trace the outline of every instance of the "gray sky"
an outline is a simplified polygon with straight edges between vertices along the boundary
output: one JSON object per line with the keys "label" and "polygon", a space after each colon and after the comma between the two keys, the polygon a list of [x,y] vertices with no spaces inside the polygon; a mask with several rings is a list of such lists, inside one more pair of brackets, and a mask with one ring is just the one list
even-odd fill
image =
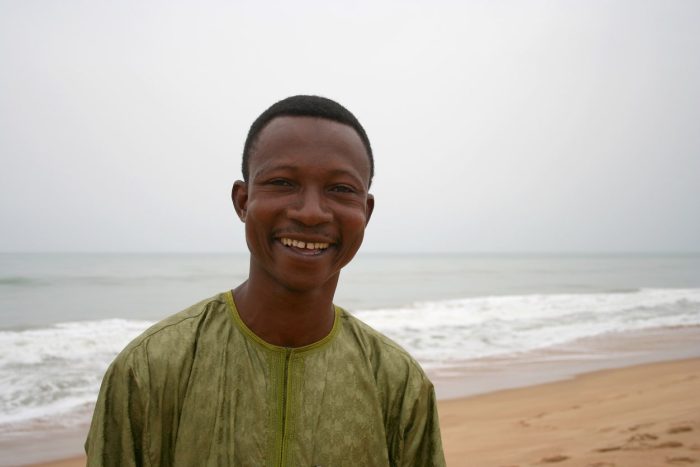
{"label": "gray sky", "polygon": [[240,153],[249,124],[265,107],[290,94],[313,93],[337,99],[357,115],[369,134],[376,156],[376,209],[365,238],[365,251],[566,252],[700,251],[700,1],[521,1],[353,2],[278,2],[0,1],[0,251],[245,251],[243,232],[228,198],[232,181],[240,177]]}

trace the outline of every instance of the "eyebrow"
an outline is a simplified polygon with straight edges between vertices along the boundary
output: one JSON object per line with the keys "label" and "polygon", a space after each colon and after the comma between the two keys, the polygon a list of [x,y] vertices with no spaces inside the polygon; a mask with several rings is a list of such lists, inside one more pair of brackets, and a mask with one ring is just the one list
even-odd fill
{"label": "eyebrow", "polygon": [[[255,174],[254,178],[265,175],[270,172],[277,171],[284,171],[286,170],[294,172],[298,172],[301,168],[298,166],[285,164],[283,165],[274,165],[271,167],[263,167]],[[350,177],[354,179],[356,183],[365,186],[365,182],[352,171],[344,169],[335,169],[330,171],[331,176],[345,175]]]}

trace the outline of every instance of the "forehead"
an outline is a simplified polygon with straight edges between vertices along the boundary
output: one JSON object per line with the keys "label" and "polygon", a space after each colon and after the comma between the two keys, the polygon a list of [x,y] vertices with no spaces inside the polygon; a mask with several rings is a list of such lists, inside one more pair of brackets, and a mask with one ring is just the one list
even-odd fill
{"label": "forehead", "polygon": [[252,148],[249,161],[249,170],[252,175],[263,166],[268,166],[277,162],[294,163],[302,165],[312,161],[319,162],[319,160],[342,162],[352,165],[367,182],[369,178],[370,165],[368,153],[361,139],[353,127],[332,120],[314,117],[300,116],[280,116],[273,119],[260,131]]}

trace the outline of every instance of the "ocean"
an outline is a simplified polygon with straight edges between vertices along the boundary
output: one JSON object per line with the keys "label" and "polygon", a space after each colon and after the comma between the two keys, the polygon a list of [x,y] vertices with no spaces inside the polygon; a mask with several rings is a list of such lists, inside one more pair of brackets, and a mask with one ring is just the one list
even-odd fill
{"label": "ocean", "polygon": [[[402,345],[418,359],[427,371],[445,369],[471,361],[524,355],[559,345],[602,336],[615,336],[629,331],[700,326],[700,255],[392,255],[361,253],[342,274],[335,302]],[[246,278],[248,255],[224,254],[0,254],[0,439],[30,427],[52,429],[85,424],[90,415],[104,371],[116,354],[132,339],[152,323],[205,298],[233,287]]]}

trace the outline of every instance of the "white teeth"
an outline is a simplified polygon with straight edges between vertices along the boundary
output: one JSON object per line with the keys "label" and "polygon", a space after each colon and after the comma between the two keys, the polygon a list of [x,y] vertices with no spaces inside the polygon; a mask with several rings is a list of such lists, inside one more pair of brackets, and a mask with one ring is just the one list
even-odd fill
{"label": "white teeth", "polygon": [[323,250],[329,248],[329,243],[321,242],[307,242],[295,240],[287,238],[281,238],[280,240],[283,245],[288,246],[294,247],[302,249],[315,250]]}

